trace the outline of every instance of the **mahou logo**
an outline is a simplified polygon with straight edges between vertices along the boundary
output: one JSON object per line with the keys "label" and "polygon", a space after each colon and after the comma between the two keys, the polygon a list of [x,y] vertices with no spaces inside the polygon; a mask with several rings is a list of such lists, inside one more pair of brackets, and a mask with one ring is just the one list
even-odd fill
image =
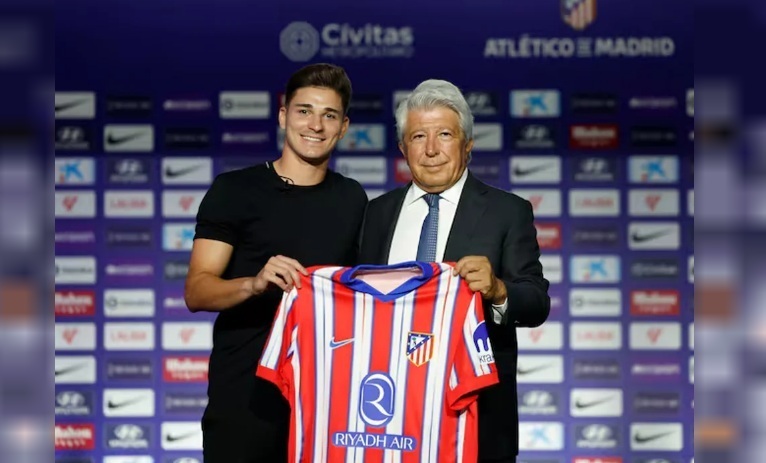
{"label": "mahou logo", "polygon": [[55,291],[55,316],[60,317],[86,317],[95,315],[95,291]]}
{"label": "mahou logo", "polygon": [[676,316],[680,315],[679,291],[673,290],[655,290],[653,291],[635,291],[631,292],[631,314],[641,316]]}
{"label": "mahou logo", "polygon": [[571,149],[614,149],[618,147],[618,127],[614,124],[590,124],[586,125],[576,125],[570,126],[570,142],[569,144]]}
{"label": "mahou logo", "polygon": [[209,358],[198,356],[196,357],[174,357],[164,357],[163,378],[165,382],[207,382],[208,378],[208,370]]}
{"label": "mahou logo", "polygon": [[561,225],[557,223],[548,223],[544,224],[536,223],[535,225],[537,232],[537,238],[538,244],[541,249],[561,249]]}
{"label": "mahou logo", "polygon": [[55,450],[94,450],[95,446],[95,433],[93,424],[56,424],[54,433],[55,445]]}

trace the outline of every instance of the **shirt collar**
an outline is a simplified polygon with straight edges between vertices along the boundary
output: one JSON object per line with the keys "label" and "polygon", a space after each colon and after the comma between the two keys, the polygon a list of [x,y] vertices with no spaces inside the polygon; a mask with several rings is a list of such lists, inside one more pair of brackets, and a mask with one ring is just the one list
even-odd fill
{"label": "shirt collar", "polygon": [[[455,205],[457,205],[467,178],[468,170],[466,166],[462,175],[454,185],[443,192],[439,193],[442,199],[446,200]],[[404,204],[408,207],[428,193],[423,190],[413,181],[406,195]]]}

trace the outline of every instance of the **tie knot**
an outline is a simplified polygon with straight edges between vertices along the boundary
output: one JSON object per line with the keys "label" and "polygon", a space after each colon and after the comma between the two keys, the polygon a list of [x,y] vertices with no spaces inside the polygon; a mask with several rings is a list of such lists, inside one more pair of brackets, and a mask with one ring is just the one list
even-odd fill
{"label": "tie knot", "polygon": [[438,202],[440,198],[440,194],[427,193],[423,198],[426,202],[428,204],[429,208],[434,208],[434,207],[438,208]]}

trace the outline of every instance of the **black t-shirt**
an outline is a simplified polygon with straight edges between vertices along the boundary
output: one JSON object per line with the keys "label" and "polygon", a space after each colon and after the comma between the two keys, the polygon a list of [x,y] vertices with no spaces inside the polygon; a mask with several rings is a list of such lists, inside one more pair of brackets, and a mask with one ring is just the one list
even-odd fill
{"label": "black t-shirt", "polygon": [[[221,278],[228,279],[257,275],[271,256],[282,255],[296,259],[305,267],[316,265],[355,265],[357,241],[367,201],[366,194],[358,182],[331,171],[320,184],[312,186],[290,186],[278,176],[271,165],[267,163],[218,175],[199,206],[195,237],[223,241],[234,247],[231,259]],[[210,358],[207,417],[227,417],[247,411],[254,393],[255,371],[283,292],[279,288],[257,297],[253,297],[236,306],[219,313],[214,325],[212,354]],[[260,398],[255,394],[255,402],[275,400],[269,393]]]}

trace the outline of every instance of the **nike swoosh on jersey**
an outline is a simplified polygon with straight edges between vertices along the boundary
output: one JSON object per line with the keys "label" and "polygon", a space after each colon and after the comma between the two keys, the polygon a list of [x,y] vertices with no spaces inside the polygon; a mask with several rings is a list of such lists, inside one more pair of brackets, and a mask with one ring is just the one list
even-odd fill
{"label": "nike swoosh on jersey", "polygon": [[330,340],[330,347],[331,349],[335,349],[343,346],[349,344],[354,341],[354,338],[351,338],[336,342],[334,338]]}
{"label": "nike swoosh on jersey", "polygon": [[192,166],[175,170],[170,167],[166,167],[165,172],[165,176],[171,178],[181,176],[192,172],[202,167],[201,165],[195,165],[197,166]]}
{"label": "nike swoosh on jersey", "polygon": [[118,137],[113,134],[108,134],[107,139],[107,143],[113,145],[126,143],[127,142],[145,135],[145,132],[138,132],[123,136]]}
{"label": "nike swoosh on jersey", "polygon": [[631,239],[635,242],[643,242],[658,238],[671,233],[671,230],[663,230],[658,232],[648,233],[643,235],[634,232],[631,236]]}

